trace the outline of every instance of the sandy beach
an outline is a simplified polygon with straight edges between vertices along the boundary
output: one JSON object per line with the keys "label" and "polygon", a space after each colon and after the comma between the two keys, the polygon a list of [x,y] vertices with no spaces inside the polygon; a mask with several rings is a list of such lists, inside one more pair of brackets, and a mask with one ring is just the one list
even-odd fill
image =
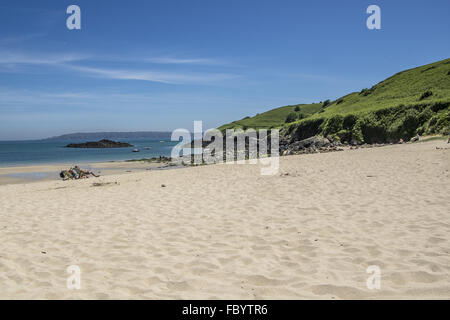
{"label": "sandy beach", "polygon": [[[59,164],[51,164],[22,166],[16,166],[0,167],[0,185],[11,184],[17,184],[41,181],[54,181],[58,179],[60,170],[66,170],[74,166],[74,164],[64,163]],[[83,163],[77,164],[82,168],[103,176],[128,173],[151,170],[167,169],[169,168],[168,163],[160,162],[162,163],[143,161],[113,161],[109,162],[105,162]]]}
{"label": "sandy beach", "polygon": [[[81,181],[49,181],[0,185],[0,299],[340,299],[450,299],[450,145],[441,139],[426,142],[317,154],[281,157],[279,174],[272,176],[261,176],[258,165],[212,165],[170,170],[132,172],[127,174],[113,174]],[[69,265],[78,265],[81,271],[81,290],[69,290],[66,285]],[[368,266],[379,266],[381,273],[380,289],[367,289]]]}

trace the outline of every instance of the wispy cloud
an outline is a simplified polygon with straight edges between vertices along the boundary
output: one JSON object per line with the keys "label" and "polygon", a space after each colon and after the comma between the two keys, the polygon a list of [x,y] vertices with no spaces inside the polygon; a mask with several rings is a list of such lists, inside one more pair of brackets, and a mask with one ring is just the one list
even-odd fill
{"label": "wispy cloud", "polygon": [[31,40],[32,39],[43,37],[46,35],[43,33],[34,33],[32,34],[20,35],[5,37],[0,38],[0,45],[7,45],[19,43]]}
{"label": "wispy cloud", "polygon": [[[238,99],[233,95],[212,93],[206,92],[200,95],[192,91],[171,91],[163,92],[159,91],[150,93],[146,92],[119,92],[110,89],[80,90],[71,91],[56,89],[52,90],[50,89],[44,90],[20,89],[8,87],[0,87],[0,112],[9,106],[19,106],[27,110],[28,112],[34,110],[38,112],[41,106],[47,107],[51,105],[57,108],[67,111],[65,105],[87,105],[91,108],[96,109],[109,109],[112,104],[122,106],[125,104],[128,106],[137,106],[145,108],[152,106],[161,107],[159,106],[167,107],[178,106],[185,109],[187,103],[193,106],[204,106],[208,107],[212,104],[237,105],[249,107],[266,108],[265,105],[270,106],[274,106],[279,104],[279,96],[272,99],[263,98],[253,95]],[[282,96],[288,100],[298,101],[306,99],[302,97],[288,97]],[[258,113],[261,109],[255,109]],[[285,106],[290,103],[284,103]]]}
{"label": "wispy cloud", "polygon": [[20,53],[4,52],[0,52],[0,64],[5,65],[43,65],[59,65],[72,62],[80,61],[88,59],[89,57],[85,55],[73,54],[64,54],[42,55],[37,54],[35,55],[25,55]]}
{"label": "wispy cloud", "polygon": [[153,63],[160,64],[187,64],[208,65],[221,65],[225,64],[225,61],[216,59],[200,58],[183,58],[163,57],[150,57],[143,60]]}
{"label": "wispy cloud", "polygon": [[[123,105],[127,105],[127,110],[132,110],[143,109],[148,110],[153,108],[166,109],[175,108],[184,109],[188,103],[193,106],[210,106],[211,103],[227,105],[232,105],[237,103],[236,98],[225,95],[207,94],[199,95],[193,92],[166,92],[144,93],[123,93],[107,90],[83,91],[35,90],[0,87],[0,112],[2,115],[14,113],[27,113],[40,112],[44,110],[51,110],[57,112],[69,113],[73,111],[78,113],[81,109],[88,111],[96,111],[115,110],[115,112],[122,110]],[[245,102],[254,106],[254,99]],[[76,107],[74,110],[67,107]]]}
{"label": "wispy cloud", "polygon": [[[27,72],[23,67],[28,65],[37,66],[52,66],[72,71],[78,74],[117,80],[135,80],[173,84],[187,84],[191,83],[198,84],[207,84],[213,82],[237,78],[238,75],[220,72],[203,72],[185,71],[181,72],[153,70],[149,69],[144,66],[140,69],[126,69],[111,67],[94,67],[82,65],[83,63],[101,60],[99,57],[77,54],[30,55],[8,52],[0,52],[0,71],[9,72]],[[213,60],[207,59],[185,59],[163,58],[146,58],[144,62],[152,61],[152,63],[165,64],[200,64],[213,63]]]}
{"label": "wispy cloud", "polygon": [[201,83],[209,83],[212,81],[219,81],[231,79],[238,77],[237,75],[221,73],[184,73],[166,72],[143,70],[144,71],[136,70],[110,69],[104,68],[96,68],[71,65],[69,67],[74,70],[83,73],[108,79],[131,80],[137,80],[154,82],[174,84]]}

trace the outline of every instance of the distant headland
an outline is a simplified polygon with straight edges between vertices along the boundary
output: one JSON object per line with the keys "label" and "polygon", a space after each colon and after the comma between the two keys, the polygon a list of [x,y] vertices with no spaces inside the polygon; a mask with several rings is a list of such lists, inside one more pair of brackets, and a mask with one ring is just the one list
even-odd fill
{"label": "distant headland", "polygon": [[166,139],[170,139],[171,135],[171,132],[155,131],[142,131],[138,132],[104,132],[82,133],[74,133],[61,135],[43,139],[45,141],[97,141],[103,139],[127,139],[131,140],[140,139],[161,140]]}

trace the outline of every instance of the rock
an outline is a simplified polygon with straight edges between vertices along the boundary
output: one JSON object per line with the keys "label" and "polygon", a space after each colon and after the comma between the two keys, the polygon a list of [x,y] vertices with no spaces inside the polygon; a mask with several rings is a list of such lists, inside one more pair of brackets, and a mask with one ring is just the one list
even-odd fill
{"label": "rock", "polygon": [[292,143],[291,146],[295,149],[316,148],[318,148],[330,145],[330,141],[326,138],[315,136],[303,140]]}
{"label": "rock", "polygon": [[117,148],[132,147],[132,145],[128,143],[124,142],[118,142],[110,140],[104,139],[97,142],[74,143],[72,143],[65,146],[68,148]]}
{"label": "rock", "polygon": [[[280,134],[279,154],[282,156],[292,154],[292,155],[303,154],[323,153],[330,152],[339,151],[343,151],[344,149],[338,147],[345,147],[349,144],[344,144],[332,137],[313,136],[299,141],[294,136],[287,134]],[[359,144],[356,140],[352,142],[357,146]]]}
{"label": "rock", "polygon": [[414,142],[419,141],[420,137],[418,133],[416,136],[410,139],[410,142]]}
{"label": "rock", "polygon": [[166,185],[165,184],[161,184],[161,187],[166,187]]}

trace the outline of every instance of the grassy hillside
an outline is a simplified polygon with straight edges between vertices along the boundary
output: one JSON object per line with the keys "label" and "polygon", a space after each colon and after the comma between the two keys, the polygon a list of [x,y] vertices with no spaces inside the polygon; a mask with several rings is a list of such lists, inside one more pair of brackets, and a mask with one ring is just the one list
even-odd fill
{"label": "grassy hillside", "polygon": [[284,106],[277,108],[271,110],[257,115],[253,117],[247,117],[222,126],[217,129],[222,130],[236,128],[256,128],[254,129],[277,127],[282,126],[285,122],[286,119],[289,114],[294,112],[298,114],[302,114],[305,118],[310,116],[322,110],[322,104],[301,104],[297,105]]}
{"label": "grassy hillside", "polygon": [[450,131],[450,58],[430,64],[400,72],[373,86],[347,95],[332,101],[328,101],[318,104],[304,104],[277,108],[255,116],[242,119],[220,127],[221,130],[231,128],[268,128],[275,127],[282,128],[282,132],[291,136],[295,139],[300,139],[319,134],[333,136],[342,141],[377,142],[391,141],[401,138],[406,139],[415,134],[442,133]]}
{"label": "grassy hillside", "polygon": [[[326,107],[322,115],[327,116],[333,114],[346,114],[355,113],[363,111],[374,111],[380,109],[401,105],[409,105],[426,102],[428,103],[446,101],[450,100],[450,58],[442,61],[437,62],[416,68],[400,72],[375,85],[369,89],[363,89],[359,92],[355,92],[342,97],[334,101]],[[432,92],[429,97],[421,96],[426,92]]]}

